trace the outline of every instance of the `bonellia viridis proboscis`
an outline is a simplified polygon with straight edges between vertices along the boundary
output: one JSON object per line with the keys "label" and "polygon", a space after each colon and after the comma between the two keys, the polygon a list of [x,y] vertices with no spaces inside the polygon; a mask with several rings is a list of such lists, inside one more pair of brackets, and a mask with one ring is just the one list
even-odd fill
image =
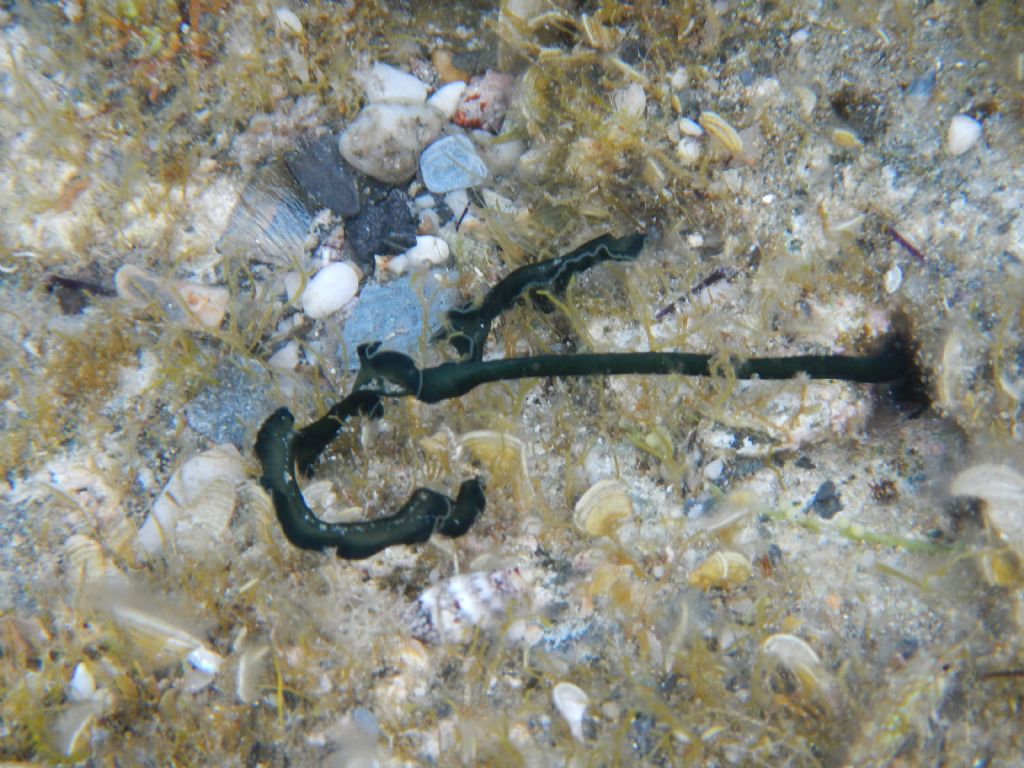
{"label": "bonellia viridis proboscis", "polygon": [[723,362],[708,354],[664,352],[589,353],[565,355],[543,355],[483,361],[483,349],[493,321],[519,301],[538,291],[561,294],[575,275],[603,261],[632,261],[639,255],[645,240],[643,233],[619,238],[603,235],[565,255],[518,268],[494,285],[480,302],[447,311],[445,324],[432,339],[449,341],[460,356],[460,360],[420,369],[409,355],[384,349],[379,341],[358,347],[359,369],[350,394],[332,406],[323,417],[298,430],[287,407],[276,410],[258,431],[255,449],[262,466],[261,484],[271,495],[277,516],[288,540],[299,548],[317,550],[334,547],[341,558],[358,559],[369,557],[392,545],[422,543],[435,533],[455,538],[466,533],[485,508],[484,486],[480,477],[465,480],[455,498],[424,488],[415,489],[407,502],[395,514],[363,522],[328,523],[318,519],[303,499],[296,475],[310,475],[317,460],[349,419],[359,415],[380,418],[386,398],[412,397],[429,404],[459,397],[483,384],[527,378],[632,375],[668,375],[709,376],[729,366],[728,374],[738,379],[789,379],[800,374],[812,379],[833,379],[864,383],[896,382],[908,376],[913,368],[910,353],[900,341],[891,341],[877,354],[865,356],[829,355],[753,358]]}

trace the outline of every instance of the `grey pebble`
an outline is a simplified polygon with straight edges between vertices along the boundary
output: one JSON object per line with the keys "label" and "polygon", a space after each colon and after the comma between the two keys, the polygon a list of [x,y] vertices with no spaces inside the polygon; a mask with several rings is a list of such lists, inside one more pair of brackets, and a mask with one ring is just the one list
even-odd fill
{"label": "grey pebble", "polygon": [[432,193],[441,194],[478,185],[487,178],[488,172],[486,165],[476,152],[473,144],[465,135],[454,135],[440,139],[429,146],[420,157],[420,169],[425,185]]}
{"label": "grey pebble", "polygon": [[242,360],[225,360],[216,366],[211,375],[215,383],[207,387],[188,403],[185,409],[186,420],[191,428],[216,443],[232,443],[241,450],[246,450],[252,446],[257,428],[277,404],[270,396],[273,383],[270,375],[257,364]]}
{"label": "grey pebble", "polygon": [[[344,324],[339,358],[352,370],[358,367],[356,349],[359,344],[381,340],[385,349],[398,351],[419,359],[421,339],[425,345],[434,331],[441,327],[444,312],[460,301],[460,294],[453,286],[456,276],[454,272],[441,271],[407,275],[384,284],[368,284],[363,287],[356,304]],[[427,317],[428,327],[424,328],[423,299],[428,305]]]}

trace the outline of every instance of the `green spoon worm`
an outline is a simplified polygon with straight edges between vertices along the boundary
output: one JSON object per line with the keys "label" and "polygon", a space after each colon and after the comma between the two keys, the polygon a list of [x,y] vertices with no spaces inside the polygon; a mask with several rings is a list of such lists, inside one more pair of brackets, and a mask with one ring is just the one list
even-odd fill
{"label": "green spoon worm", "polygon": [[714,365],[712,355],[674,352],[652,352],[531,356],[520,358],[482,361],[482,353],[491,322],[527,291],[543,286],[556,291],[563,290],[572,275],[606,259],[626,260],[635,258],[643,244],[643,234],[617,239],[604,235],[565,256],[518,269],[497,284],[478,307],[449,311],[447,328],[434,337],[449,340],[465,359],[420,370],[409,355],[382,349],[379,341],[358,347],[360,366],[351,393],[329,409],[325,416],[297,431],[290,411],[281,407],[264,422],[257,436],[256,452],[263,468],[262,485],[271,493],[276,512],[287,539],[300,548],[319,550],[333,546],[341,557],[361,560],[391,545],[425,542],[434,532],[453,537],[464,535],[485,508],[483,486],[478,477],[464,481],[455,500],[428,489],[417,488],[404,506],[391,516],[359,523],[326,523],[316,518],[303,499],[295,473],[308,474],[322,452],[336,438],[348,419],[361,413],[375,419],[382,415],[384,398],[413,397],[430,404],[458,397],[483,384],[527,378],[615,375],[673,375],[710,376],[717,369],[726,369],[737,379],[787,379],[801,374],[816,379],[839,379],[863,383],[886,383],[906,378],[913,367],[910,353],[899,341],[892,341],[875,356],[813,355],[726,360]]}

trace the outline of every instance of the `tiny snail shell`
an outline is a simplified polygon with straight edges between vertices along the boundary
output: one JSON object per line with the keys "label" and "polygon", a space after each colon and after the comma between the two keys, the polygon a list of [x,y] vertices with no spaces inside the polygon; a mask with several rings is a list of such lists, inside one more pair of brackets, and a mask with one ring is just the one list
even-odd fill
{"label": "tiny snail shell", "polygon": [[741,553],[729,551],[720,551],[713,554],[691,573],[688,580],[690,585],[706,591],[716,587],[726,589],[739,586],[748,580],[752,571],[751,561]]}
{"label": "tiny snail shell", "polygon": [[611,479],[605,479],[597,482],[581,496],[574,508],[573,519],[577,528],[592,536],[612,536],[623,521],[632,516],[633,512],[632,504],[626,488],[621,482]]}

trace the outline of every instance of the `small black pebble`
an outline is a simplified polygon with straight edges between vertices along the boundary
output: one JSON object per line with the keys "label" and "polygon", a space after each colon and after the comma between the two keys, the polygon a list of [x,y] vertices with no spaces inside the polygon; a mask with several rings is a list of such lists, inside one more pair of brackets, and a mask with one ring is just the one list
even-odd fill
{"label": "small black pebble", "polygon": [[411,210],[411,200],[402,190],[392,189],[390,193],[377,203],[368,206],[357,216],[351,219],[346,225],[346,242],[352,249],[357,262],[371,267],[374,255],[398,255],[416,244],[416,225]]}
{"label": "small black pebble", "polygon": [[804,512],[814,511],[819,517],[825,519],[832,519],[842,508],[842,504],[840,496],[831,480],[827,480],[820,485],[811,501],[810,501]]}

